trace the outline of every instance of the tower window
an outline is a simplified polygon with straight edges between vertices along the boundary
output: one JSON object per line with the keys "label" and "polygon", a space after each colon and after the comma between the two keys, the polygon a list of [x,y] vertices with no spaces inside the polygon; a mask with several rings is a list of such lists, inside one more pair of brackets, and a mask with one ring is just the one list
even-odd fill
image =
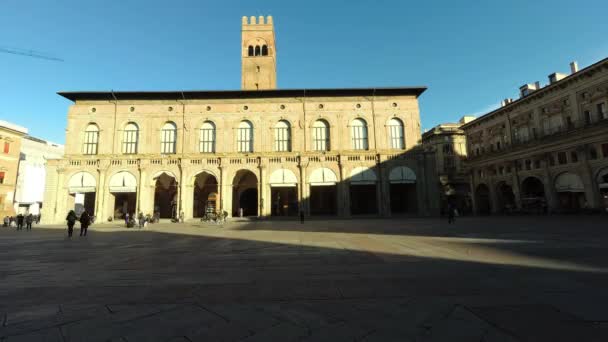
{"label": "tower window", "polygon": [[254,47],[250,45],[248,48],[248,56],[254,56]]}
{"label": "tower window", "polygon": [[262,54],[263,56],[267,56],[268,54],[268,49],[267,45],[263,45],[262,48]]}
{"label": "tower window", "polygon": [[255,47],[255,56],[260,56],[261,52],[260,46],[259,45]]}
{"label": "tower window", "polygon": [[256,66],[256,70],[259,74],[260,70],[260,66]]}

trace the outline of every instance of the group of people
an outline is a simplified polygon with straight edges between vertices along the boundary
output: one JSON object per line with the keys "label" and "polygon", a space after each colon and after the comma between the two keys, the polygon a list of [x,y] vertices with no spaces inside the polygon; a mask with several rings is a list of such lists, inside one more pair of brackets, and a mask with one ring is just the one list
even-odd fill
{"label": "group of people", "polygon": [[87,236],[87,230],[91,222],[91,218],[85,210],[78,218],[74,210],[70,210],[66,218],[68,229],[68,237],[72,236],[75,223],[78,221],[80,222],[80,236]]}
{"label": "group of people", "polygon": [[22,230],[25,224],[27,230],[31,230],[34,222],[39,223],[39,215],[35,216],[31,213],[24,215],[20,213],[15,217],[5,216],[3,220],[3,227],[16,227],[17,230]]}

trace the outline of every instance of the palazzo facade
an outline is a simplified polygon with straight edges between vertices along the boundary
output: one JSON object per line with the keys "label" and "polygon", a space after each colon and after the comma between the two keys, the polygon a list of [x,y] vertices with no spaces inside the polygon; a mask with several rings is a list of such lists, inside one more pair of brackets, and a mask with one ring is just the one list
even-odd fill
{"label": "palazzo facade", "polygon": [[608,58],[580,70],[574,61],[569,75],[557,73],[549,74],[549,84],[542,88],[538,82],[520,87],[520,99],[505,99],[500,108],[462,126],[466,136],[468,152],[467,166],[473,195],[473,204],[476,212],[482,214],[510,212],[514,210],[537,213],[550,212],[608,211]]}
{"label": "palazzo facade", "polygon": [[297,216],[301,211],[308,215],[349,217],[353,215],[389,216],[398,214],[433,215],[439,211],[434,153],[422,150],[418,98],[426,88],[422,87],[344,89],[276,89],[276,53],[272,17],[243,18],[242,43],[242,90],[226,91],[118,92],[63,92],[58,94],[74,102],[68,112],[64,159],[48,162],[43,223],[61,223],[70,209],[85,210],[102,220],[122,218],[125,213],[143,213],[165,218],[182,217],[186,220],[203,216],[209,212],[226,211],[231,216]]}

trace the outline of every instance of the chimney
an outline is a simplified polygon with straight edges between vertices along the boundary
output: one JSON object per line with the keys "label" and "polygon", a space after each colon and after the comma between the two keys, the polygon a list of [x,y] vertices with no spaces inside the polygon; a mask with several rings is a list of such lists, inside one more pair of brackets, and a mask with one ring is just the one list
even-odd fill
{"label": "chimney", "polygon": [[574,61],[570,63],[571,74],[573,74],[579,71],[578,67],[578,63],[575,61]]}
{"label": "chimney", "polygon": [[541,82],[537,81],[535,83],[535,87],[536,89],[534,90],[539,90],[541,88],[540,83]]}

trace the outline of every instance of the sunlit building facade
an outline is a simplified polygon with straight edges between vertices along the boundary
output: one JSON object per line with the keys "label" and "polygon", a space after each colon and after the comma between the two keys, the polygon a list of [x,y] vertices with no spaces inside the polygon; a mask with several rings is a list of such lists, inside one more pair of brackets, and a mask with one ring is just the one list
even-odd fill
{"label": "sunlit building facade", "polygon": [[47,223],[60,223],[69,209],[85,210],[104,220],[122,218],[125,213],[143,213],[165,218],[182,217],[186,220],[202,217],[209,212],[225,211],[231,216],[296,216],[303,212],[308,215],[349,217],[355,215],[387,216],[404,214],[431,215],[438,211],[436,183],[433,179],[435,160],[433,154],[422,151],[418,99],[425,87],[346,89],[276,89],[276,51],[272,17],[243,18],[242,35],[242,90],[224,91],[122,92],[63,92],[59,94],[75,103],[69,108],[64,160],[48,162],[54,170],[47,175],[46,199],[54,204],[45,206],[43,216]]}
{"label": "sunlit building facade", "polygon": [[517,211],[532,212],[556,212],[607,211],[608,205],[608,58],[580,70],[575,62],[571,63],[570,75],[555,73],[549,75],[548,85],[541,87],[539,82],[520,87],[520,98],[516,100],[508,99],[504,100],[501,107],[462,126],[466,135],[468,153],[467,166],[472,188],[475,210],[481,214]]}

